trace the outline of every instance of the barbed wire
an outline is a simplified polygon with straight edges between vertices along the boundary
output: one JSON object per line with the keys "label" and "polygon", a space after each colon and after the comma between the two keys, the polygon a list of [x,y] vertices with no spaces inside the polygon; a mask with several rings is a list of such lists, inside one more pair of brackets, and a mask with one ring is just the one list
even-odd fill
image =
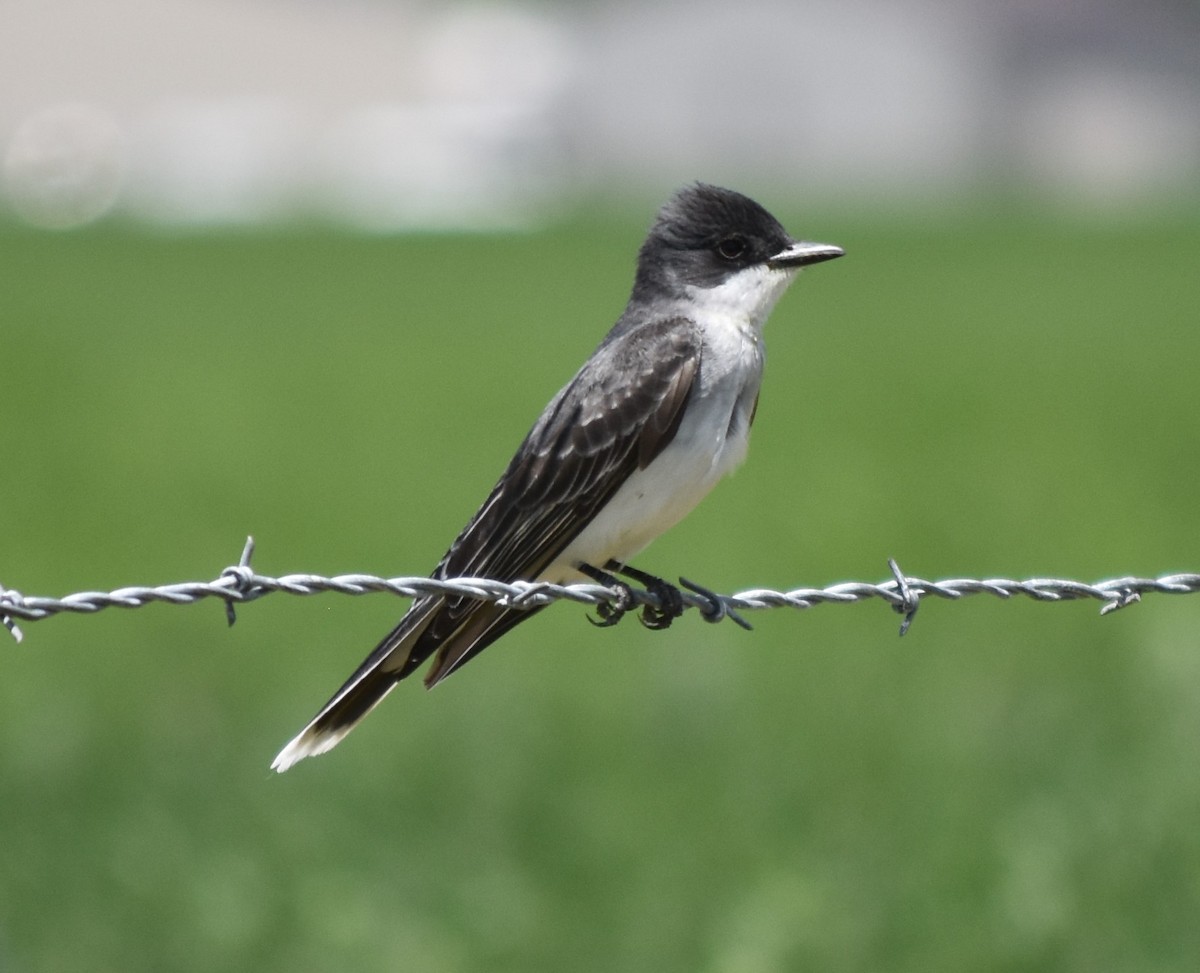
{"label": "barbed wire", "polygon": [[[626,585],[619,589],[595,583],[561,585],[521,581],[509,583],[483,578],[382,577],[365,574],[347,574],[329,577],[312,574],[292,574],[277,578],[258,574],[250,566],[255,541],[249,537],[237,564],[226,567],[214,580],[150,586],[129,586],[106,592],[86,591],[59,597],[26,596],[0,585],[0,621],[19,643],[24,636],[16,620],[37,621],[62,613],[91,614],[110,607],[137,608],[151,603],[190,604],[206,598],[222,599],[230,626],[236,621],[235,606],[275,593],[311,595],[327,592],[355,595],[385,592],[404,597],[438,594],[474,598],[514,608],[536,608],[562,599],[586,605],[665,608],[659,595],[651,590]],[[1128,576],[1091,583],[1065,579],[946,579],[936,582],[904,574],[894,559],[888,559],[893,579],[875,583],[850,581],[818,588],[805,587],[784,591],[756,588],[725,596],[680,578],[682,606],[697,608],[708,622],[728,618],[749,629],[739,612],[786,607],[803,610],[822,604],[848,604],[875,598],[883,600],[904,617],[899,634],[906,633],[923,599],[933,596],[954,601],[969,595],[986,594],[1005,599],[1020,595],[1048,603],[1091,599],[1101,602],[1101,616],[1139,601],[1143,593],[1190,594],[1200,591],[1200,574],[1184,573],[1151,578]]]}

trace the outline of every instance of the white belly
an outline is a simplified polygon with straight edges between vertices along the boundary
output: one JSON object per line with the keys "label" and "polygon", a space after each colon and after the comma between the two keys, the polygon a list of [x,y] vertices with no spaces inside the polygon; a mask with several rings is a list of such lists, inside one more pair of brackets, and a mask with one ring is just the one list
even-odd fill
{"label": "white belly", "polygon": [[[734,353],[703,358],[699,386],[694,390],[674,440],[644,469],[635,471],[606,505],[539,579],[566,584],[584,578],[576,569],[581,562],[602,568],[609,559],[626,562],[691,511],[718,481],[742,462],[747,454],[750,419],[761,379],[762,359],[760,343],[738,336]],[[723,372],[710,363],[716,361],[729,365]]]}

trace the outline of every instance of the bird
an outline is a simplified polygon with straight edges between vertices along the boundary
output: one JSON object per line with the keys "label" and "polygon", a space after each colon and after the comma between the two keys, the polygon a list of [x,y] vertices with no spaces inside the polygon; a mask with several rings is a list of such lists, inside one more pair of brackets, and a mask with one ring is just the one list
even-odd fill
{"label": "bird", "polygon": [[[763,328],[771,309],[802,268],[843,256],[840,246],[795,240],[765,208],[740,192],[696,182],[680,189],[660,208],[639,251],[632,290],[623,313],[584,364],[546,406],[492,490],[432,572],[431,578],[484,577],[504,582],[539,581],[563,584],[589,579],[630,592],[617,573],[651,584],[662,607],[643,607],[643,621],[652,628],[664,627],[683,610],[678,588],[629,566],[626,562],[689,513],[721,478],[743,462],[756,413],[764,363]],[[282,773],[300,760],[332,749],[400,682],[433,657],[423,681],[433,687],[539,609],[504,606],[459,594],[420,595],[398,623],[308,724],[277,754],[271,769]],[[598,607],[603,626],[619,620],[629,601]]]}

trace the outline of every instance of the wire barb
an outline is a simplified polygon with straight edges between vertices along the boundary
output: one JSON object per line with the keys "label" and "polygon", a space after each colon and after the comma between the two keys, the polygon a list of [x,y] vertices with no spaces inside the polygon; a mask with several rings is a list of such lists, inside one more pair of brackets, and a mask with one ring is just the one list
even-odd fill
{"label": "wire barb", "polygon": [[224,569],[221,573],[220,579],[229,579],[232,583],[231,589],[225,597],[225,610],[228,627],[232,627],[236,622],[235,601],[248,601],[259,596],[263,592],[253,587],[253,573],[250,568],[250,561],[254,551],[255,544],[253,536],[248,535],[238,564]]}
{"label": "wire barb", "polygon": [[[23,639],[23,632],[12,617],[8,613],[0,614],[0,622],[9,632],[15,641],[19,644]],[[0,605],[4,605],[10,598],[18,601],[22,600],[22,596],[17,592],[6,589],[0,583]]]}
{"label": "wire barb", "polygon": [[[524,581],[509,583],[479,578],[382,577],[360,574],[327,577],[310,574],[294,574],[276,578],[255,573],[250,563],[256,545],[252,536],[247,538],[238,562],[222,570],[215,580],[143,587],[131,586],[107,592],[81,592],[57,598],[28,596],[0,585],[0,621],[18,642],[23,636],[17,620],[36,621],[65,612],[91,614],[109,607],[137,608],[153,602],[189,604],[211,596],[223,600],[229,625],[236,621],[235,606],[274,593],[310,595],[326,592],[355,595],[385,592],[406,598],[432,594],[467,597],[494,602],[506,607],[532,609],[563,600],[594,607],[614,605],[624,593],[594,582],[565,585]],[[922,600],[931,596],[954,601],[968,595],[987,594],[1007,600],[1019,594],[1045,603],[1090,599],[1101,601],[1100,615],[1106,615],[1140,601],[1144,594],[1192,594],[1200,591],[1200,573],[1172,574],[1156,578],[1122,577],[1090,584],[1068,579],[950,579],[934,582],[906,575],[891,558],[887,560],[893,578],[879,583],[844,582],[821,588],[799,588],[788,591],[754,589],[726,596],[680,578],[682,607],[698,609],[706,621],[715,622],[728,618],[745,629],[751,626],[738,612],[786,607],[802,610],[822,604],[846,604],[878,597],[904,616],[899,634],[907,633]],[[661,608],[658,594],[631,586],[632,603]]]}
{"label": "wire barb", "polygon": [[896,590],[899,600],[892,605],[894,611],[903,615],[903,620],[899,630],[899,636],[903,637],[909,629],[920,605],[920,595],[915,592],[895,559],[888,557],[888,564],[896,583]]}
{"label": "wire barb", "polygon": [[732,607],[728,603],[728,599],[707,588],[690,581],[680,576],[679,581],[681,586],[698,595],[707,602],[696,605],[704,620],[710,623],[718,623],[727,617],[745,630],[752,631],[752,625],[747,621]]}

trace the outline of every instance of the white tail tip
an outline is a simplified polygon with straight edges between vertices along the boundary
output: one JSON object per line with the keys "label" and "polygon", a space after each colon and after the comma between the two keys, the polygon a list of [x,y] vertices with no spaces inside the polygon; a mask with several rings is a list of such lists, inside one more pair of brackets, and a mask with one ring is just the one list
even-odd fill
{"label": "white tail tip", "polygon": [[285,772],[302,759],[322,754],[333,748],[350,731],[351,725],[335,732],[313,732],[306,729],[286,745],[275,758],[271,765],[271,769],[279,773]]}

